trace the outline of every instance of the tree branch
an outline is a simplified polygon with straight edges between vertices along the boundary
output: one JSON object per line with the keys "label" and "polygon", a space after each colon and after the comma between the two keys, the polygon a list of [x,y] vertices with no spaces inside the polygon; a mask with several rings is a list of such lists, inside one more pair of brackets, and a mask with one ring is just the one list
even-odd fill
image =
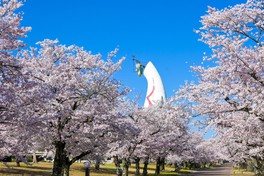
{"label": "tree branch", "polygon": [[75,162],[85,156],[91,153],[91,150],[87,150],[89,151],[85,151],[83,152],[79,155],[71,159],[68,164],[69,164],[69,166],[73,164]]}

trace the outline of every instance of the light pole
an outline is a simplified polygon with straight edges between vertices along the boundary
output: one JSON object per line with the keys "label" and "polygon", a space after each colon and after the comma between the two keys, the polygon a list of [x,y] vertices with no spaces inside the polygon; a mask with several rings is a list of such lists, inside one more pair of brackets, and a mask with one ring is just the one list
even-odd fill
{"label": "light pole", "polygon": [[122,176],[123,174],[123,169],[120,167],[118,167],[117,170],[117,176]]}
{"label": "light pole", "polygon": [[84,162],[85,170],[85,176],[90,176],[90,165],[91,165],[89,161],[85,161],[87,162]]}

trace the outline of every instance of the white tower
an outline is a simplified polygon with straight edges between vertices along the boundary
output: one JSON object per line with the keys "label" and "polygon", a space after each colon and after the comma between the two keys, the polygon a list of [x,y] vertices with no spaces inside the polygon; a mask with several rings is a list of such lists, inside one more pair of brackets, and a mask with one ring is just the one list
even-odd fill
{"label": "white tower", "polygon": [[149,63],[145,66],[143,66],[140,62],[136,61],[136,69],[140,77],[142,74],[146,77],[148,84],[147,92],[145,101],[144,106],[145,107],[146,107],[157,104],[162,104],[166,100],[164,87],[160,76],[158,72],[152,63],[153,62],[147,62]]}

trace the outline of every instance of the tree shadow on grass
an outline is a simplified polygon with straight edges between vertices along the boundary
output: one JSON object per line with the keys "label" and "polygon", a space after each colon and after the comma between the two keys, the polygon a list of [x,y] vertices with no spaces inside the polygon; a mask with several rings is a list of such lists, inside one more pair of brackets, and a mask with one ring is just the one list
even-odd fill
{"label": "tree shadow on grass", "polygon": [[100,168],[99,170],[91,169],[91,172],[94,173],[111,174],[116,174],[116,171],[118,171],[114,168]]}
{"label": "tree shadow on grass", "polygon": [[[160,174],[158,175],[167,176],[179,176],[179,175],[175,173],[173,174]],[[158,176],[155,174],[148,174],[148,176]]]}
{"label": "tree shadow on grass", "polygon": [[[134,169],[137,167],[134,165],[130,166],[129,169],[131,168]],[[154,170],[156,169],[152,167],[148,167],[148,170]],[[143,170],[143,166],[140,165],[140,170]]]}
{"label": "tree shadow on grass", "polygon": [[[47,171],[48,172],[52,170],[51,168],[38,166],[34,165],[35,166],[25,166],[24,168],[30,169],[43,170],[45,173]],[[19,167],[14,168],[17,169],[19,169]]]}
{"label": "tree shadow on grass", "polygon": [[0,171],[0,175],[7,176],[50,176],[51,174],[51,172],[43,171],[44,172],[38,171],[34,171],[22,170],[15,168],[11,169],[1,169]]}

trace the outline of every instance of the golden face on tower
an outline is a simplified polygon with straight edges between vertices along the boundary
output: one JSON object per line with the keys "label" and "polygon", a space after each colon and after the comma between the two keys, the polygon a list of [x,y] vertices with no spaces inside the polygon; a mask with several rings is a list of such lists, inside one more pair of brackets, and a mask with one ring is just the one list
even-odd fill
{"label": "golden face on tower", "polygon": [[139,63],[136,63],[136,70],[138,74],[138,76],[141,76],[142,75],[144,70],[144,66]]}

